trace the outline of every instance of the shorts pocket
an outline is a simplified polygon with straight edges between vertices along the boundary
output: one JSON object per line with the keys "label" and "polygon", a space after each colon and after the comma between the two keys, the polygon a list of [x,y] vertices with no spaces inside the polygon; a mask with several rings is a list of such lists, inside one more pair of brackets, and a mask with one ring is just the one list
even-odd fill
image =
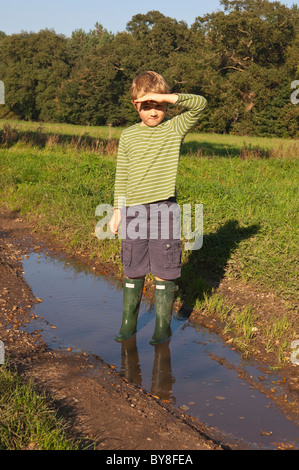
{"label": "shorts pocket", "polygon": [[124,242],[122,242],[121,249],[121,261],[124,266],[128,267],[131,265],[132,259],[132,244]]}
{"label": "shorts pocket", "polygon": [[176,268],[180,266],[181,260],[181,254],[180,241],[178,240],[173,240],[175,241],[165,242],[163,245],[163,264],[165,268]]}

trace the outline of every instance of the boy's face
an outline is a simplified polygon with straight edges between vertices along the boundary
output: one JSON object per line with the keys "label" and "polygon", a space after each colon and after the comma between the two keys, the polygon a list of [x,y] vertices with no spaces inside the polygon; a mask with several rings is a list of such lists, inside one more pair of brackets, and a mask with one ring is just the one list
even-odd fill
{"label": "boy's face", "polygon": [[153,101],[145,101],[145,102],[133,104],[138,112],[140,117],[142,121],[141,126],[145,126],[154,127],[161,123],[165,116],[167,109],[167,104],[163,102],[164,103],[157,103]]}

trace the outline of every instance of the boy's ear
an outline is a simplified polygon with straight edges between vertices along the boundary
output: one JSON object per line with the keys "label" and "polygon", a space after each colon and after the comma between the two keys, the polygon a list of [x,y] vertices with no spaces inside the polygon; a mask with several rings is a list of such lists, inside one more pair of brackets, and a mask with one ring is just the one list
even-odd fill
{"label": "boy's ear", "polygon": [[133,99],[132,101],[131,99],[131,102],[136,110],[138,111],[137,106],[136,102],[135,104]]}

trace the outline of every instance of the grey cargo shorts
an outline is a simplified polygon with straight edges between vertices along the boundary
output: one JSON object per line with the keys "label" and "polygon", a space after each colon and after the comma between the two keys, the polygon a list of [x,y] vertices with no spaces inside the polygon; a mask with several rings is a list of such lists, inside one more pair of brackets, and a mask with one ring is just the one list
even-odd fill
{"label": "grey cargo shorts", "polygon": [[148,204],[126,207],[122,209],[122,228],[121,259],[123,266],[123,272],[126,277],[131,278],[142,277],[149,273],[162,279],[168,280],[177,279],[181,274],[180,220],[180,209],[178,203],[167,200]]}

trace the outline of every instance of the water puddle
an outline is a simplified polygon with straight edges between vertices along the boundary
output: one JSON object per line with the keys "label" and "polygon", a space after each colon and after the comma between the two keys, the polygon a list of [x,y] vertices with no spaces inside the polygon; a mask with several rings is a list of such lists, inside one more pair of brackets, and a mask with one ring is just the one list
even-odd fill
{"label": "water puddle", "polygon": [[31,285],[34,295],[44,301],[33,306],[34,319],[26,326],[26,331],[38,330],[51,348],[70,348],[98,355],[106,362],[114,365],[125,377],[154,394],[178,407],[207,425],[221,431],[231,439],[235,439],[255,448],[268,449],[277,448],[277,443],[299,447],[299,432],[296,424],[288,420],[272,400],[241,377],[236,368],[243,367],[249,375],[257,380],[263,374],[264,384],[278,380],[274,375],[268,376],[264,374],[253,364],[243,362],[238,353],[234,351],[215,334],[204,328],[174,317],[172,321],[172,337],[170,343],[154,347],[148,344],[154,330],[155,312],[147,301],[142,302],[139,318],[137,335],[124,345],[114,341],[115,334],[119,331],[122,309],[122,288],[115,280],[94,274],[81,265],[71,263],[62,257],[33,252],[24,257],[23,265],[27,282]]}

